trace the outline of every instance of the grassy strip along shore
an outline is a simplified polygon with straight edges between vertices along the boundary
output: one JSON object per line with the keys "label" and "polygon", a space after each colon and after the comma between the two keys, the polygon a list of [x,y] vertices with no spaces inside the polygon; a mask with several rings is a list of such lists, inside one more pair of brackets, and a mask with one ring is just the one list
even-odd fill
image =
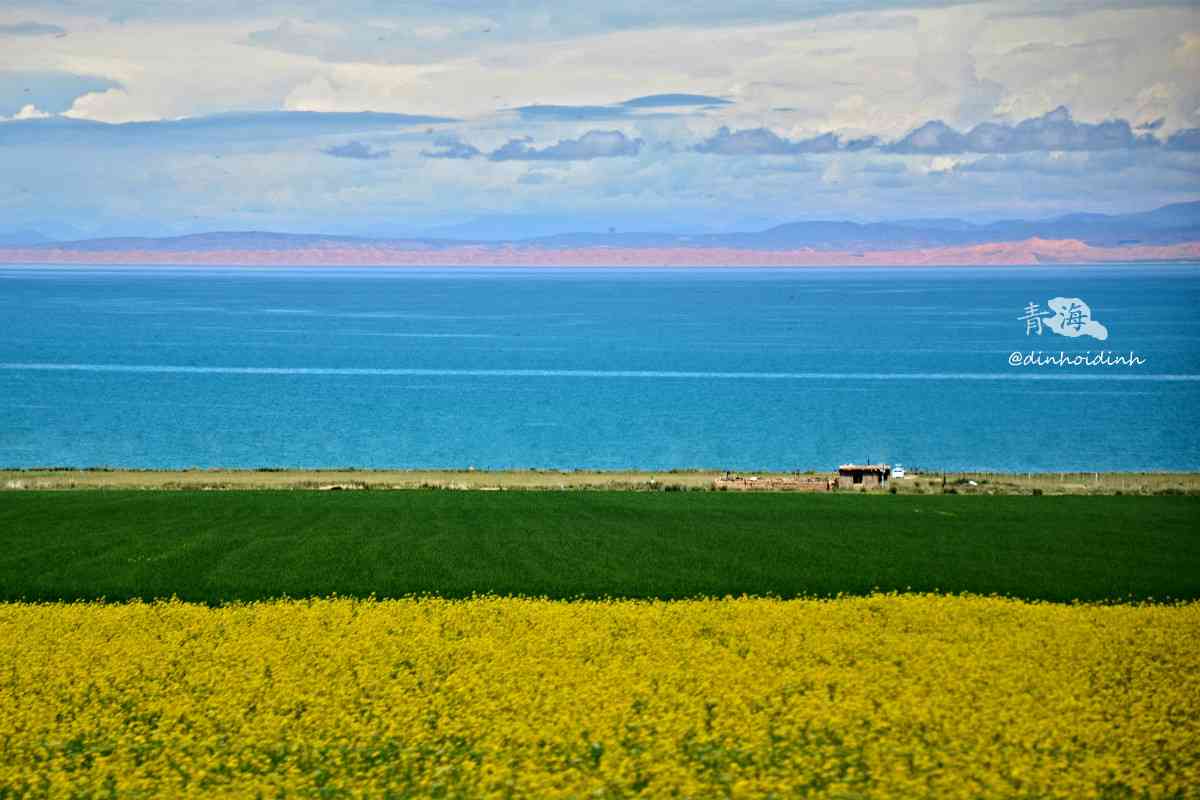
{"label": "grassy strip along shore", "polygon": [[[0,490],[137,489],[175,490],[190,489],[317,489],[584,490],[624,490],[645,491],[713,489],[714,481],[727,473],[715,470],[621,471],[579,470],[493,470],[222,469],[153,470],[48,468],[0,470]],[[1028,473],[959,472],[911,472],[909,478],[892,480],[889,487],[903,494],[955,493],[960,494],[1200,494],[1200,472],[1112,472]],[[798,475],[833,477],[835,472],[787,473],[762,471],[736,473],[771,478]]]}
{"label": "grassy strip along shore", "polygon": [[460,492],[100,491],[82,492],[0,492],[0,599],[15,601],[178,598],[207,603],[332,595],[395,597],[426,593],[455,598],[483,594],[555,597],[679,598],[728,595],[825,596],[890,591],[995,593],[1034,600],[1200,599],[1200,498],[1185,496],[1042,497],[701,492]]}

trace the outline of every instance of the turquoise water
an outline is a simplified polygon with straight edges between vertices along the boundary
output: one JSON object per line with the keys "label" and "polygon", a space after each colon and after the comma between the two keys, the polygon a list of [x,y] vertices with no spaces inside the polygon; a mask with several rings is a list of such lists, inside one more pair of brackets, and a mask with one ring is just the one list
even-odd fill
{"label": "turquoise water", "polygon": [[[0,466],[631,468],[819,469],[869,459],[934,469],[1095,470],[1200,469],[1200,265],[1087,267],[794,270],[510,270],[0,267]],[[1107,340],[1026,334],[1024,307],[1059,296],[1083,299],[1110,334]],[[1095,354],[1102,350],[1146,359],[1136,366],[1009,366],[1012,352]]]}

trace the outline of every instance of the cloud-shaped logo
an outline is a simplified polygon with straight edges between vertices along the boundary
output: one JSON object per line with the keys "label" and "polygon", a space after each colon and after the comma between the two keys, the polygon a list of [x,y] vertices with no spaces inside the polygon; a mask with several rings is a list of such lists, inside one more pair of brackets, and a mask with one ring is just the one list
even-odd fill
{"label": "cloud-shaped logo", "polygon": [[1054,315],[1044,319],[1043,324],[1053,333],[1073,338],[1084,336],[1091,336],[1104,342],[1108,336],[1107,328],[1093,318],[1089,306],[1080,298],[1070,298],[1056,297],[1049,300],[1047,305]]}

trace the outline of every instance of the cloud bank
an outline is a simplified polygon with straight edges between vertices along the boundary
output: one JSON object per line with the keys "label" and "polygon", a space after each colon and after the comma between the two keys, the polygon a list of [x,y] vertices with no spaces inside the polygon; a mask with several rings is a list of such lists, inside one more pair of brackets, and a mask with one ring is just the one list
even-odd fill
{"label": "cloud bank", "polygon": [[456,136],[448,135],[442,135],[434,139],[435,150],[422,150],[421,155],[427,158],[465,160],[481,155],[481,150],[463,141]]}
{"label": "cloud bank", "polygon": [[839,136],[831,133],[822,134],[812,138],[794,141],[786,139],[765,128],[756,128],[731,132],[729,128],[723,126],[712,136],[694,147],[695,152],[729,156],[762,155],[791,155],[836,152],[840,146]]}
{"label": "cloud bank", "polygon": [[939,120],[927,121],[897,141],[889,143],[874,135],[842,141],[837,133],[827,132],[806,139],[789,140],[766,128],[735,130],[723,127],[693,148],[696,152],[729,156],[826,154],[844,151],[881,150],[890,154],[931,156],[966,154],[998,155],[1037,152],[1086,152],[1156,148],[1185,151],[1200,151],[1200,128],[1180,129],[1164,140],[1154,134],[1163,124],[1162,118],[1138,127],[1138,134],[1127,119],[1112,119],[1093,124],[1075,121],[1066,107],[1060,106],[1046,114],[1013,124],[984,122],[963,133]]}
{"label": "cloud bank", "polygon": [[339,158],[362,160],[375,160],[388,158],[392,152],[387,149],[373,149],[368,145],[356,139],[342,144],[324,148],[321,152],[327,155]]}
{"label": "cloud bank", "polygon": [[563,139],[552,145],[539,149],[531,145],[531,138],[514,139],[489,154],[488,158],[493,161],[571,161],[630,156],[636,156],[642,147],[643,139],[631,139],[619,130],[591,130],[576,139]]}
{"label": "cloud bank", "polygon": [[732,101],[718,97],[703,95],[679,93],[669,93],[644,96],[630,99],[620,103],[623,107],[636,109],[649,108],[676,108],[694,106],[714,106],[731,105]]}
{"label": "cloud bank", "polygon": [[965,133],[961,133],[940,121],[929,121],[888,147],[891,152],[905,154],[927,154],[932,155],[966,153],[998,154],[1037,151],[1089,151],[1132,148],[1140,146],[1156,146],[1160,142],[1150,133],[1135,134],[1128,120],[1114,119],[1093,124],[1076,122],[1066,107],[1060,106],[1042,116],[1023,120],[1015,125],[985,122],[977,125]]}
{"label": "cloud bank", "polygon": [[514,109],[522,120],[535,122],[558,121],[585,121],[633,117],[639,112],[678,113],[733,105],[732,101],[715,96],[681,93],[666,93],[635,97],[618,103],[606,105],[569,105],[539,104],[522,106]]}
{"label": "cloud bank", "polygon": [[63,116],[0,125],[0,144],[18,145],[55,144],[66,147],[135,146],[157,149],[183,145],[192,147],[215,146],[236,142],[302,139],[329,135],[393,131],[456,121],[448,118],[388,113],[308,112],[269,111],[220,114],[183,119],[111,124]]}
{"label": "cloud bank", "polygon": [[28,21],[18,23],[0,25],[0,37],[8,36],[17,37],[62,36],[67,34],[67,30],[57,25]]}
{"label": "cloud bank", "polygon": [[130,0],[23,0],[0,15],[0,230],[39,230],[54,237],[231,229],[405,233],[515,216],[522,231],[574,230],[582,219],[597,230],[712,231],[759,228],[795,220],[962,216],[977,222],[1079,211],[1120,212],[1197,199],[1200,176],[1200,21],[1195,4],[1104,0],[849,0],[774,0],[591,4],[570,0],[549,10],[541,0],[381,3],[377,0],[273,0],[269,5]]}

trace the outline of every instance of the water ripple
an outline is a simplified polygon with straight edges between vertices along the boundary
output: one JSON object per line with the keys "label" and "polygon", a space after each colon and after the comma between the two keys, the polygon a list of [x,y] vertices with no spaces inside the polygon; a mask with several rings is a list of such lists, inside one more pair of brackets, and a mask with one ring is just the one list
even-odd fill
{"label": "water ripple", "polygon": [[64,371],[87,372],[271,375],[330,376],[420,376],[595,378],[752,380],[929,380],[940,381],[977,380],[1089,380],[1112,381],[1200,381],[1200,374],[1072,372],[1059,371],[1031,372],[950,373],[932,372],[757,372],[558,369],[456,369],[422,368],[282,367],[105,364],[82,363],[0,363],[0,369],[14,371]]}

